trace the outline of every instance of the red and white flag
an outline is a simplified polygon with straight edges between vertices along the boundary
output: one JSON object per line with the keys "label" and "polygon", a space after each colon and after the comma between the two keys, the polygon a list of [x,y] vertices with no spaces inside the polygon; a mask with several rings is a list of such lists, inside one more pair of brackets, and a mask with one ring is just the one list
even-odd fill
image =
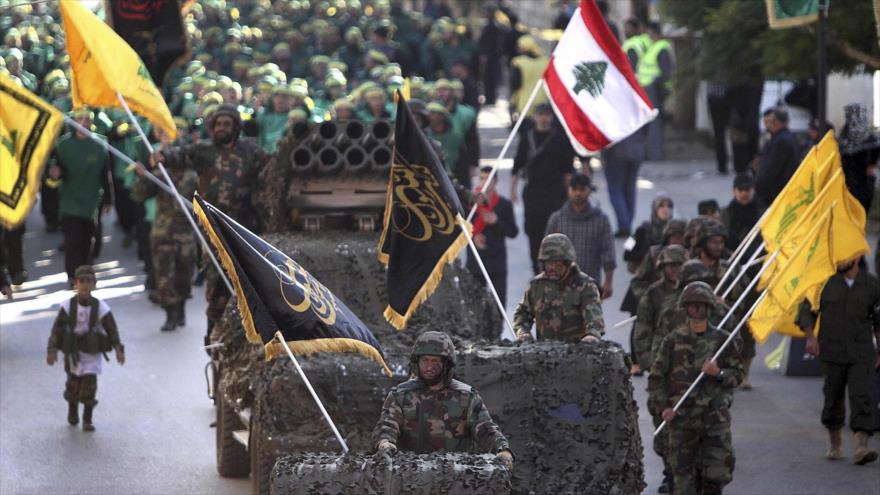
{"label": "red and white flag", "polygon": [[581,154],[598,151],[629,136],[657,116],[657,112],[636,79],[628,60],[593,0],[582,0],[572,17],[552,55],[543,77],[546,92],[576,151]]}

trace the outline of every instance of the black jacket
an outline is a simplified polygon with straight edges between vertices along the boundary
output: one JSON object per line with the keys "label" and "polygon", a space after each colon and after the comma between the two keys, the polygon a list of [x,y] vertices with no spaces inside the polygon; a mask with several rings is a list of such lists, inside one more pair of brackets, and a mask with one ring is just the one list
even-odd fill
{"label": "black jacket", "polygon": [[[496,273],[507,272],[507,256],[505,238],[513,238],[517,236],[519,231],[515,221],[512,202],[504,197],[500,197],[494,211],[499,219],[492,225],[487,224],[483,232],[486,239],[486,248],[478,251],[488,273]],[[468,268],[478,270],[478,267],[471,251],[468,251]]]}
{"label": "black jacket", "polygon": [[786,184],[797,169],[801,156],[800,147],[795,136],[789,129],[785,128],[773,135],[762,151],[756,179],[756,192],[759,200],[765,206],[769,206]]}

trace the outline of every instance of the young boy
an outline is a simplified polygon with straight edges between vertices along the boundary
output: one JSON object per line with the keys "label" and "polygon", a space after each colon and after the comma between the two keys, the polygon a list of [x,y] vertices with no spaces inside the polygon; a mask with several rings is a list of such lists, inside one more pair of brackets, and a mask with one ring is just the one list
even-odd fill
{"label": "young boy", "polygon": [[105,353],[115,349],[117,363],[121,365],[125,362],[124,347],[121,343],[115,321],[108,304],[91,296],[96,281],[95,272],[91,266],[84,265],[75,269],[74,284],[75,295],[69,300],[61,303],[61,307],[53,325],[47,348],[47,364],[51,366],[57,361],[58,351],[62,351],[65,359],[64,366],[67,376],[63,397],[69,402],[67,421],[72,425],[79,424],[78,403],[83,403],[83,431],[95,431],[92,421],[93,408],[96,404],[97,375],[101,373],[102,365],[101,357],[108,359]]}

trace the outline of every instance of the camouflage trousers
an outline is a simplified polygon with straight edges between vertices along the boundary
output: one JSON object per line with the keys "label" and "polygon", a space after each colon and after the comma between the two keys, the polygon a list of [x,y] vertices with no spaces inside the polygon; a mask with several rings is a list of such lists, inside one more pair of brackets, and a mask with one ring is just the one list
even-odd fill
{"label": "camouflage trousers", "polygon": [[173,306],[185,301],[190,294],[193,274],[193,265],[195,261],[195,244],[191,241],[181,241],[170,238],[161,238],[153,237],[150,242],[151,246],[153,270],[156,286],[156,293],[162,306]]}
{"label": "camouflage trousers", "polygon": [[205,256],[208,266],[204,267],[205,273],[205,288],[207,304],[206,312],[208,323],[207,334],[210,335],[212,329],[220,320],[225,310],[225,308],[231,296],[221,276],[217,271],[209,257]]}
{"label": "camouflage trousers", "polygon": [[[664,466],[663,472],[664,476],[672,476],[673,471],[670,463],[669,454],[669,441],[670,441],[668,424],[660,434],[654,436],[653,441],[653,451],[662,459]],[[652,414],[652,419],[655,431],[662,422],[662,417],[658,414]]]}
{"label": "camouflage trousers", "polygon": [[87,406],[93,406],[99,402],[95,399],[97,390],[97,375],[89,374],[78,376],[68,372],[63,396],[66,401],[73,403],[80,402]]}
{"label": "camouflage trousers", "polygon": [[[729,422],[704,423],[695,428],[691,423],[686,427],[673,421],[669,428],[669,459],[673,472],[674,495],[706,495],[721,494],[723,487],[731,482],[735,463],[735,459]],[[679,417],[678,422],[684,422]]]}

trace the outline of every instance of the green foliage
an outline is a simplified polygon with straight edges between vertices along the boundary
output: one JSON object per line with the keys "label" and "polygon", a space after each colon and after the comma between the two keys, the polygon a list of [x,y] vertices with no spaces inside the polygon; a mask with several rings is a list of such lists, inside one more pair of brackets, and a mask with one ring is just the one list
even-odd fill
{"label": "green foliage", "polygon": [[[690,60],[680,61],[681,69],[678,73],[694,77],[723,80],[733,84],[764,77],[770,78],[801,79],[816,73],[817,57],[816,24],[788,29],[769,29],[765,1],[758,0],[660,0],[660,9],[665,19],[680,27],[684,27],[699,37],[698,55]],[[841,46],[847,46],[875,59],[880,57],[880,51],[871,0],[831,0],[828,24],[828,71],[849,73],[859,69],[861,62],[844,53]]]}

